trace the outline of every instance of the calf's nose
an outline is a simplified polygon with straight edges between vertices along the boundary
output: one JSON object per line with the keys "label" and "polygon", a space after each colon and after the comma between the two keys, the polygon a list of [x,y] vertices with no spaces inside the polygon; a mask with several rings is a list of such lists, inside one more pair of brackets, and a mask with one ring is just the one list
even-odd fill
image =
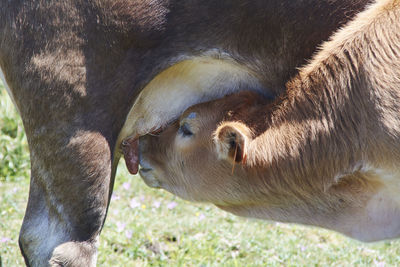
{"label": "calf's nose", "polygon": [[148,144],[148,140],[149,136],[143,136],[139,138],[139,143],[138,152],[139,162],[141,169],[145,170],[149,170],[153,169],[150,164],[146,159],[147,150],[149,149]]}
{"label": "calf's nose", "polygon": [[140,167],[139,174],[145,183],[150,187],[157,188],[161,188],[161,183],[157,177],[157,173],[155,169],[154,169],[149,161],[146,157],[149,153],[149,138],[153,138],[155,137],[147,136],[142,136],[139,140],[139,147],[138,151],[139,157],[139,161]]}

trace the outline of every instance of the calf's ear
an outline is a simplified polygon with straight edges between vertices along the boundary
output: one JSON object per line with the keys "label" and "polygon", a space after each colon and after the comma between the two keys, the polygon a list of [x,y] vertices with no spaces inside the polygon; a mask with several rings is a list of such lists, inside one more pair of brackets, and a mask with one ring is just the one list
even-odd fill
{"label": "calf's ear", "polygon": [[242,123],[238,122],[228,122],[220,125],[217,129],[214,136],[214,141],[219,158],[226,159],[236,163],[244,163],[246,159],[247,149],[248,145],[250,141],[251,135],[250,129]]}

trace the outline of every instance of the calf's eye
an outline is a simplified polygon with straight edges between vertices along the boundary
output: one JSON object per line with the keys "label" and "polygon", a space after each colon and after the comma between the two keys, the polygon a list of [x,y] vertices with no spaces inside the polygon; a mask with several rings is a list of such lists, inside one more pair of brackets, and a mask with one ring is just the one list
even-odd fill
{"label": "calf's eye", "polygon": [[179,133],[180,134],[185,137],[188,137],[193,135],[192,131],[190,130],[190,126],[186,122],[181,125],[180,126],[178,131]]}

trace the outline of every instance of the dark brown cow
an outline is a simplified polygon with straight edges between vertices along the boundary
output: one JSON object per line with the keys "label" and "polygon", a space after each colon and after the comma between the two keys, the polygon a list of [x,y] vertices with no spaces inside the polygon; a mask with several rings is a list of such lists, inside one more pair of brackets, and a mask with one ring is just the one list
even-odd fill
{"label": "dark brown cow", "polygon": [[[312,53],[317,45],[367,4],[368,0],[308,0],[304,1],[240,0],[213,1],[203,0],[182,1],[170,0],[92,0],[88,1],[0,0],[0,68],[7,87],[22,117],[31,153],[31,184],[28,204],[20,235],[20,246],[27,264],[33,266],[55,265],[84,266],[95,265],[97,240],[106,216],[119,154],[117,147],[121,139],[133,134],[143,134],[156,125],[164,124],[181,112],[186,105],[220,96],[233,88],[234,91],[249,87],[273,96],[282,91],[286,82]],[[177,96],[180,104],[176,107],[173,101]],[[140,92],[142,97],[134,102]]]}
{"label": "dark brown cow", "polygon": [[299,74],[288,83],[286,92],[272,102],[253,92],[242,92],[217,100],[192,106],[184,112],[179,121],[166,128],[159,136],[140,137],[140,174],[148,185],[165,189],[188,200],[211,202],[223,209],[239,215],[288,222],[308,224],[332,229],[362,241],[373,241],[400,237],[400,19],[400,0],[379,0],[333,36],[331,40],[325,43],[308,65],[300,69]]}

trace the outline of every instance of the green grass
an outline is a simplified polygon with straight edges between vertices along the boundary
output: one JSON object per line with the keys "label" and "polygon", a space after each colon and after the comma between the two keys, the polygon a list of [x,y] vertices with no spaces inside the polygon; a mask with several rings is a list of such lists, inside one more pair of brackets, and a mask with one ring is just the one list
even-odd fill
{"label": "green grass", "polygon": [[[400,264],[400,241],[390,241],[371,244],[363,244],[330,231],[309,227],[275,223],[239,218],[224,212],[210,205],[189,203],[178,199],[166,192],[148,188],[137,176],[130,176],[121,163],[116,180],[113,199],[110,206],[110,211],[101,236],[98,261],[98,266],[284,266],[395,266]],[[0,83],[0,255],[3,266],[22,266],[23,262],[18,246],[18,233],[22,220],[27,199],[29,182],[29,158],[21,121]]]}

